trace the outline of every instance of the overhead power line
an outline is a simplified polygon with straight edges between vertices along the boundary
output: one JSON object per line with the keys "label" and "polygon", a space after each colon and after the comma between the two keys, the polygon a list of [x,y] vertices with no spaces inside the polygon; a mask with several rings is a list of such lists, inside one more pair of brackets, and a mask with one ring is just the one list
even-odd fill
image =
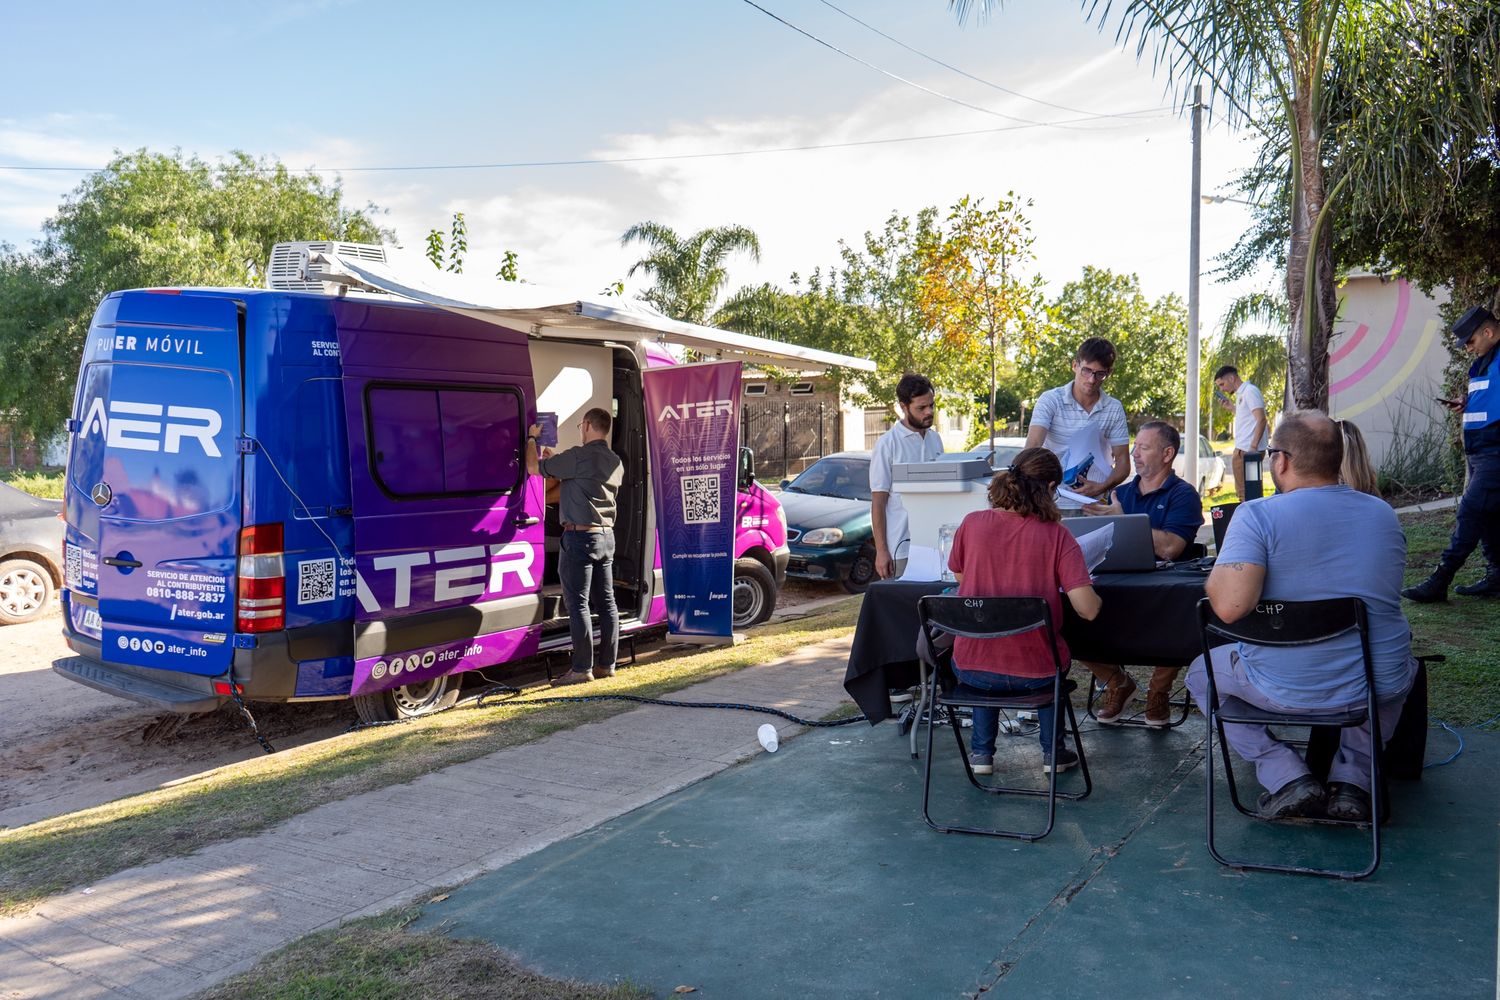
{"label": "overhead power line", "polygon": [[[619,157],[587,158],[461,164],[428,164],[293,168],[281,166],[264,168],[263,173],[285,168],[291,173],[350,173],[481,170],[623,164],[719,158],[853,148],[970,137],[1033,129],[1044,123],[1024,123],[991,128],[841,142],[722,151]],[[0,164],[0,170],[40,172],[93,172],[102,168],[81,166]],[[1070,124],[1095,120],[1099,115],[1066,120]],[[1167,110],[1155,107],[1130,114],[1140,115]],[[1131,123],[1148,123],[1153,118],[1133,117]]]}
{"label": "overhead power line", "polygon": [[[969,102],[926,86],[887,70],[825,40],[776,14],[752,0],[742,0],[748,5],[795,32],[824,47],[902,84],[964,108],[1011,121],[1039,127],[1053,127],[1063,129],[1075,129],[1075,125],[1064,121],[1054,122],[1044,122],[1007,114]],[[1120,115],[1092,116],[1092,118],[1114,118]]]}
{"label": "overhead power line", "polygon": [[937,65],[994,90],[1019,98],[1063,111],[1095,117],[1129,117],[1132,113],[1100,113],[1059,104],[1035,97],[979,77],[916,48],[859,18],[828,0],[820,0],[825,6],[906,50]]}

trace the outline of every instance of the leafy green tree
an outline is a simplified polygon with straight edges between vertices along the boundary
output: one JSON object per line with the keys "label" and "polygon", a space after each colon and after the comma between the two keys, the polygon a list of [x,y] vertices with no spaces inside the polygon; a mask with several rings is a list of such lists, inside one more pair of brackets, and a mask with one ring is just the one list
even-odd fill
{"label": "leafy green tree", "polygon": [[[940,236],[918,245],[919,281],[919,304],[926,324],[945,346],[967,359],[975,356],[989,376],[991,385],[997,385],[1000,361],[1012,353],[1016,342],[1030,339],[1043,300],[1041,275],[1024,273],[1035,258],[1030,224],[1021,210],[1025,208],[1011,191],[993,207],[986,208],[980,200],[963,197],[952,207]],[[981,400],[978,438],[988,439],[984,429],[997,418]],[[982,398],[988,398],[988,384]]]}
{"label": "leafy green tree", "polygon": [[[1327,346],[1336,312],[1337,279],[1333,251],[1335,216],[1352,205],[1411,205],[1438,171],[1457,169],[1448,151],[1491,127],[1500,21],[1494,3],[1425,3],[1418,0],[1180,0],[1080,0],[1087,17],[1104,26],[1118,9],[1117,38],[1134,41],[1138,56],[1151,49],[1183,101],[1200,82],[1224,100],[1231,123],[1250,123],[1267,137],[1266,160],[1284,172],[1287,226],[1286,289],[1291,320],[1287,349],[1293,398],[1298,406],[1327,409]],[[1004,0],[949,0],[961,17],[973,9],[999,8]]]}
{"label": "leafy green tree", "polygon": [[1065,285],[1055,300],[1047,306],[1047,319],[1029,345],[1023,345],[1017,355],[1017,387],[1032,402],[1045,390],[1071,380],[1071,361],[1079,344],[1088,337],[1105,337],[1114,344],[1118,356],[1105,390],[1119,399],[1128,413],[1139,418],[1175,419],[1181,413],[1185,387],[1186,351],[1186,307],[1176,295],[1168,295],[1151,302],[1142,291],[1138,277],[1086,266],[1080,278]]}
{"label": "leafy green tree", "polygon": [[760,241],[753,231],[743,226],[728,225],[704,229],[683,238],[666,225],[650,220],[632,226],[621,236],[620,243],[625,247],[638,243],[644,244],[649,253],[630,267],[627,276],[643,271],[653,279],[653,286],[640,297],[671,318],[701,324],[708,324],[714,315],[716,304],[728,280],[726,261],[731,254],[742,253],[759,262]]}
{"label": "leafy green tree", "polygon": [[353,210],[345,204],[340,186],[310,174],[295,174],[273,160],[257,160],[241,152],[218,164],[142,150],[117,155],[108,166],[86,178],[43,226],[44,237],[30,253],[6,247],[0,255],[0,372],[0,412],[12,413],[19,427],[45,438],[56,432],[69,412],[80,352],[95,306],[105,293],[119,289],[168,285],[259,286],[273,244],[293,240],[334,240],[376,242],[393,235],[377,226],[374,206]]}
{"label": "leafy green tree", "polygon": [[[434,267],[454,273],[462,273],[468,250],[467,225],[464,213],[454,211],[450,225],[450,232],[447,238],[436,228],[431,229],[425,239],[426,248],[424,254]],[[513,282],[519,280],[519,254],[508,249],[503,252],[501,265],[495,276],[499,281]]]}

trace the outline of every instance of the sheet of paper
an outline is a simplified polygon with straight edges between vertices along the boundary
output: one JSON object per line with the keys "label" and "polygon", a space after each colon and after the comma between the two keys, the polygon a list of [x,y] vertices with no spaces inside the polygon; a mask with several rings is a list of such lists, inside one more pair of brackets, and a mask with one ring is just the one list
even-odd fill
{"label": "sheet of paper", "polygon": [[1057,500],[1068,501],[1068,506],[1082,506],[1100,502],[1098,498],[1090,497],[1061,486],[1056,491]]}
{"label": "sheet of paper", "polygon": [[1092,575],[1099,565],[1104,562],[1112,545],[1115,525],[1111,522],[1105,524],[1098,529],[1086,533],[1076,538],[1080,546],[1088,572]]}
{"label": "sheet of paper", "polygon": [[1093,482],[1102,482],[1108,479],[1112,469],[1111,451],[1106,445],[1101,428],[1093,424],[1085,424],[1074,432],[1067,449],[1060,458],[1064,470],[1069,470],[1081,465],[1091,457],[1092,461],[1083,478]]}
{"label": "sheet of paper", "polygon": [[927,581],[937,581],[942,579],[942,569],[938,550],[928,546],[910,545],[908,549],[906,567],[900,579]]}

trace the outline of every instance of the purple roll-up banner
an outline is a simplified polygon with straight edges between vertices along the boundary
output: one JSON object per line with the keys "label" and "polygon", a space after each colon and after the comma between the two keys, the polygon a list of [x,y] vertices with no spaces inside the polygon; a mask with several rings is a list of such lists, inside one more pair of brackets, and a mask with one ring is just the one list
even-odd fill
{"label": "purple roll-up banner", "polygon": [[733,642],[733,579],[736,482],[739,435],[740,362],[716,362],[647,369],[643,374],[653,486],[670,636],[697,642]]}

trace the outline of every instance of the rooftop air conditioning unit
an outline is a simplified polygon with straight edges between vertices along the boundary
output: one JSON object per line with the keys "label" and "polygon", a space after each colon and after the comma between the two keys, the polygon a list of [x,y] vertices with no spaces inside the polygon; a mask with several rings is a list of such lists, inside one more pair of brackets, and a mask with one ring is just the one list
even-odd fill
{"label": "rooftop air conditioning unit", "polygon": [[387,260],[385,247],[378,244],[320,241],[300,241],[277,244],[273,247],[267,272],[267,286],[272,290],[336,293],[347,287],[347,282],[320,280],[318,266],[308,264],[309,254],[336,254],[358,259],[382,262]]}

